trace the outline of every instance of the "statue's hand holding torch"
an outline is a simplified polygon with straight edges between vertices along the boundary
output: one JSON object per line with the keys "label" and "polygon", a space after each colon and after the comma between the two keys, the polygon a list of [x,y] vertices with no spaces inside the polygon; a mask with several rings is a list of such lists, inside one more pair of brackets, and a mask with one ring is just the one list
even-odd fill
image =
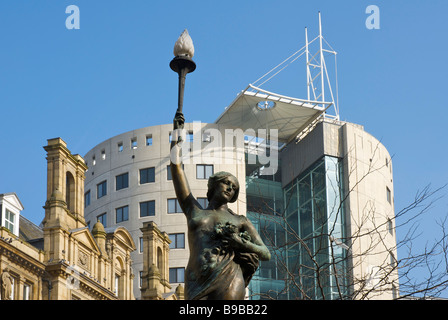
{"label": "statue's hand holding torch", "polygon": [[177,111],[175,116],[173,120],[173,129],[175,130],[179,129],[183,129],[184,127],[185,120],[184,116],[182,112]]}

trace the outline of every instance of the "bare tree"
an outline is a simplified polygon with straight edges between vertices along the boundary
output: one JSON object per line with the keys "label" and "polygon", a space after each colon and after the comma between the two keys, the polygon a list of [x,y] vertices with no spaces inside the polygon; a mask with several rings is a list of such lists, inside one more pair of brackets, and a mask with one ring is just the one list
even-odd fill
{"label": "bare tree", "polygon": [[[272,256],[271,262],[262,262],[258,279],[261,287],[251,287],[251,296],[263,299],[399,299],[439,297],[447,292],[448,280],[448,217],[438,222],[441,236],[421,249],[417,248],[416,244],[420,237],[418,220],[430,213],[433,206],[442,196],[446,186],[433,189],[430,185],[417,192],[411,204],[391,216],[384,215],[376,206],[375,201],[366,201],[356,220],[350,219],[350,213],[345,212],[348,199],[358,185],[383,167],[371,162],[363,176],[349,189],[339,190],[343,184],[339,181],[331,186],[340,197],[334,199],[329,204],[329,199],[321,200],[318,194],[311,194],[311,203],[313,210],[310,232],[302,232],[306,227],[297,225],[288,216],[288,209],[291,205],[296,210],[295,199],[284,192],[283,206],[261,194],[254,202],[248,197],[248,213],[260,230],[266,245],[270,248]],[[342,219],[351,224],[350,232],[340,230]],[[269,282],[269,290],[263,289],[263,281]],[[305,186],[313,191],[314,185]],[[307,211],[296,213],[305,216]]]}

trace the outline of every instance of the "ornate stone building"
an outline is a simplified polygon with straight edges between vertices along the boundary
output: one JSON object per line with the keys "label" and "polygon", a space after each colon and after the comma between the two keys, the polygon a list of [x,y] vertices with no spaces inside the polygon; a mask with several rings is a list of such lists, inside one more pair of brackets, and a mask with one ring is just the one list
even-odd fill
{"label": "ornate stone building", "polygon": [[[123,227],[105,228],[98,220],[90,232],[84,218],[84,183],[86,167],[83,157],[71,154],[62,138],[48,139],[48,145],[43,148],[47,151],[47,199],[44,206],[45,216],[39,228],[19,214],[23,207],[16,193],[0,194],[0,296],[2,300],[134,300],[133,287],[134,272],[131,267],[132,262],[130,254],[137,248],[128,231]],[[148,261],[157,265],[162,272],[145,272],[152,277],[145,287],[148,291],[155,294],[145,294],[146,299],[178,299],[181,294],[169,293],[170,288],[166,280],[167,275],[167,252],[170,240],[153,224],[146,243]],[[162,246],[155,245],[161,242]]]}
{"label": "ornate stone building", "polygon": [[141,229],[143,236],[143,267],[141,289],[141,298],[144,300],[173,300],[184,299],[184,293],[182,285],[178,285],[174,293],[171,291],[172,287],[169,283],[169,246],[171,242],[167,233],[159,230],[155,222],[150,221],[144,223]]}

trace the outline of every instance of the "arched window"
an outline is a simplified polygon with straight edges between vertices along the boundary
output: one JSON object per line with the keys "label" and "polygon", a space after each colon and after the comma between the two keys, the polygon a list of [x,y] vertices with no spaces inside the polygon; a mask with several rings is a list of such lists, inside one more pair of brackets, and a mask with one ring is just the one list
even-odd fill
{"label": "arched window", "polygon": [[115,291],[115,295],[118,297],[121,290],[120,289],[120,276],[119,274],[115,274],[115,281],[114,285]]}
{"label": "arched window", "polygon": [[164,274],[164,269],[163,256],[162,251],[160,247],[158,247],[157,250],[157,266],[162,275]]}
{"label": "arched window", "polygon": [[124,278],[123,276],[124,272],[124,264],[121,258],[120,257],[116,257],[115,266],[115,270],[114,289],[115,295],[120,299],[125,299]]}
{"label": "arched window", "polygon": [[75,211],[75,180],[73,176],[70,172],[66,172],[66,192],[65,196],[67,207],[70,211]]}

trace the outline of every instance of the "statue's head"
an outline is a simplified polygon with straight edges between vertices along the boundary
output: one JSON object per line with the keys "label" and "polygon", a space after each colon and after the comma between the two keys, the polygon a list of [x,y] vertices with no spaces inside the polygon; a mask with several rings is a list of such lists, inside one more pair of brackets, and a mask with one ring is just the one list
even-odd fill
{"label": "statue's head", "polygon": [[230,201],[228,201],[232,203],[236,201],[238,197],[240,188],[239,183],[236,177],[230,173],[228,172],[221,171],[214,174],[209,177],[208,182],[208,186],[207,197],[208,201],[211,201],[215,191],[217,183],[227,178],[228,177],[232,177],[236,183],[237,185],[234,195]]}

